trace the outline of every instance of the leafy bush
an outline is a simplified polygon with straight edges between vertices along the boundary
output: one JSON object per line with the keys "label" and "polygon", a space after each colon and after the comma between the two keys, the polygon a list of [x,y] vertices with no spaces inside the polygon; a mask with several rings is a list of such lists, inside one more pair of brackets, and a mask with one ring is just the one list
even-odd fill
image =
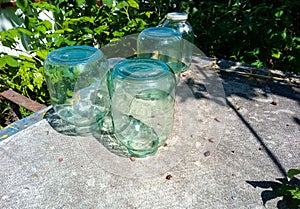
{"label": "leafy bush", "polygon": [[[155,26],[169,11],[184,11],[189,13],[189,21],[195,30],[195,45],[203,51],[208,56],[255,64],[259,67],[265,66],[286,71],[300,72],[300,63],[298,62],[300,55],[299,17],[300,5],[297,1],[289,0],[279,0],[274,2],[270,0],[256,1],[238,0],[225,2],[220,0],[211,1],[171,0],[155,0],[151,1],[139,0],[129,0],[125,1],[119,0],[53,0],[37,2],[33,0],[17,0],[17,6],[24,12],[20,16],[24,23],[23,27],[15,28],[0,32],[0,44],[15,49],[18,41],[22,39],[26,41],[24,45],[26,52],[18,56],[12,56],[0,51],[0,92],[6,89],[11,88],[36,101],[49,104],[49,96],[44,82],[43,69],[43,61],[49,52],[59,47],[77,45],[88,45],[102,47],[108,43],[130,34],[137,33],[148,27]],[[48,17],[54,21],[42,20],[39,15],[45,11],[52,12],[53,16]]]}
{"label": "leafy bush", "polygon": [[267,202],[271,200],[276,199],[278,200],[277,204],[277,208],[299,209],[300,205],[300,180],[296,176],[300,174],[300,170],[299,168],[295,168],[293,169],[289,169],[285,177],[286,178],[277,178],[276,181],[246,181],[255,188],[258,187],[262,188],[264,190],[261,192],[261,196],[263,203],[263,205],[266,206]]}
{"label": "leafy bush", "polygon": [[274,1],[270,0],[256,1],[241,0],[227,1],[216,0],[214,1],[181,1],[181,8],[190,14],[190,21],[195,31],[196,36],[195,42],[198,47],[205,52],[207,56],[214,56],[220,58],[254,64],[259,67],[264,66],[290,72],[296,72],[300,73],[300,66],[299,62],[300,54],[300,2],[291,0],[282,0]]}
{"label": "leafy bush", "polygon": [[[48,53],[57,48],[65,46],[80,45],[86,45],[102,47],[111,41],[116,40],[126,35],[139,32],[148,27],[155,25],[162,16],[166,7],[165,3],[154,1],[149,4],[140,4],[145,6],[142,8],[137,0],[120,1],[106,0],[101,1],[91,0],[59,0],[35,2],[34,0],[18,0],[17,5],[22,11],[21,17],[24,23],[24,27],[15,28],[0,32],[0,43],[3,45],[15,50],[18,42],[22,39],[27,43],[23,45],[27,51],[18,56],[13,56],[0,51],[0,92],[8,88],[11,88],[36,101],[49,104],[49,96],[45,85],[43,73],[43,63]],[[52,12],[53,16],[49,16],[52,21],[41,19],[39,15],[43,12]]]}
{"label": "leafy bush", "polygon": [[298,181],[298,184],[292,182],[292,180],[295,180],[296,178],[295,176],[299,174],[300,174],[300,169],[289,169],[287,175],[288,181],[280,186],[276,191],[277,195],[284,198],[283,199],[292,207],[290,208],[299,208],[300,206],[300,186]]}

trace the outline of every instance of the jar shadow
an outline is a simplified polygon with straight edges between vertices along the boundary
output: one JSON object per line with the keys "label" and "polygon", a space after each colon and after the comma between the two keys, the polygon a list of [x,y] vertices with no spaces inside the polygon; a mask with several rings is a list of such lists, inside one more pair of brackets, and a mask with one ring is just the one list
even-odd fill
{"label": "jar shadow", "polygon": [[99,142],[109,151],[112,153],[121,157],[130,157],[130,153],[129,153],[127,148],[118,140],[113,132],[110,127],[110,118],[111,117],[107,116],[102,120],[97,122],[97,126],[99,127],[99,123],[101,123],[102,129],[98,128],[93,130],[90,130],[89,134],[83,135],[84,134],[79,134],[77,130],[77,127],[69,122],[63,119],[57,114],[55,112],[53,108],[51,108],[51,109],[47,111],[44,117],[52,128],[59,133],[64,135],[76,137],[77,136],[89,137],[93,137]]}

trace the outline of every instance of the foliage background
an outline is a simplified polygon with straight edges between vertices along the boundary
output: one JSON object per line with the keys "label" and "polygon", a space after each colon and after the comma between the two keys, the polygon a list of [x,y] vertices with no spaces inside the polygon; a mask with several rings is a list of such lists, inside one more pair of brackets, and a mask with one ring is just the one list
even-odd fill
{"label": "foliage background", "polygon": [[183,1],[181,7],[190,14],[190,20],[195,29],[196,39],[196,45],[205,52],[207,56],[214,56],[221,58],[253,64],[259,67],[264,66],[285,71],[300,73],[300,65],[299,61],[300,55],[300,2],[295,0],[278,0],[274,1],[270,0],[257,1],[241,0],[230,0],[228,1],[216,0],[214,1]]}
{"label": "foliage background", "polygon": [[[231,0],[227,1],[219,0],[210,1],[172,0],[129,0],[125,1],[103,0],[51,0],[47,1],[17,0],[17,5],[22,11],[20,17],[24,23],[23,27],[15,28],[0,32],[0,44],[16,50],[17,43],[22,39],[26,50],[25,55],[13,56],[0,51],[0,92],[10,88],[32,99],[41,103],[49,104],[49,97],[43,75],[43,62],[49,52],[60,47],[74,45],[87,45],[101,47],[124,36],[139,32],[148,27],[156,26],[169,11],[183,11],[189,13],[189,21],[194,28],[195,36],[195,45],[199,48],[208,56],[253,64],[259,67],[264,66],[291,72],[300,73],[300,66],[299,61],[300,51],[300,14],[300,3],[295,0],[279,0],[275,1],[269,0],[256,1],[242,0]],[[0,99],[1,122],[0,129],[11,107],[11,103]],[[53,13],[52,21],[41,19],[39,14],[45,11],[49,11]],[[23,117],[31,113],[21,108],[19,117]]]}

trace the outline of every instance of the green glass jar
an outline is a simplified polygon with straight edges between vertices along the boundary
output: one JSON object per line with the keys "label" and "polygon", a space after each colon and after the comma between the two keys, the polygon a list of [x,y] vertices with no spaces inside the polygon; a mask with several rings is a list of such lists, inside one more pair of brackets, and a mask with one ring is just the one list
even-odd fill
{"label": "green glass jar", "polygon": [[139,34],[137,42],[137,54],[139,58],[150,58],[157,59],[164,62],[173,70],[175,74],[181,72],[183,66],[181,61],[182,59],[182,50],[181,52],[182,45],[182,41],[181,34],[174,29],[165,27],[153,27],[144,30]]}
{"label": "green glass jar", "polygon": [[170,136],[173,128],[173,122],[175,95],[175,89],[176,83],[174,74],[170,68],[163,62],[155,59],[137,58],[134,59],[124,60],[114,67],[110,75],[111,103],[111,107],[115,133],[116,137],[127,147],[129,152],[134,156],[139,157],[145,157],[154,154],[159,146],[163,145]]}
{"label": "green glass jar", "polygon": [[182,70],[185,71],[190,65],[192,60],[193,46],[194,48],[193,42],[194,44],[194,34],[192,26],[190,24],[187,20],[188,18],[188,14],[184,13],[177,12],[167,13],[166,20],[162,25],[162,27],[167,27],[172,28],[178,31],[181,35],[183,40],[182,43],[182,63],[184,64]]}
{"label": "green glass jar", "polygon": [[54,111],[62,119],[76,127],[76,131],[78,135],[89,135],[98,130],[101,120],[107,115],[110,110],[109,94],[106,80],[108,69],[108,63],[102,52],[98,49],[87,46],[71,46],[57,49],[48,54],[44,64],[44,73]]}

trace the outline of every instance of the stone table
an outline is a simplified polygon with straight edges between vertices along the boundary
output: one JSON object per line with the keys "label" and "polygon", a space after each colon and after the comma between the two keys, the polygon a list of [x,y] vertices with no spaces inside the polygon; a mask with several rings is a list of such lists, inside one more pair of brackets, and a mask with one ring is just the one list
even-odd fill
{"label": "stone table", "polygon": [[[279,178],[283,178],[288,169],[300,167],[300,113],[299,109],[300,99],[299,88],[291,85],[276,83],[272,81],[249,78],[214,67],[219,63],[216,59],[205,57],[194,57],[192,66],[184,73],[176,91],[176,109],[173,135],[155,156],[132,161],[127,157],[116,155],[105,146],[103,135],[85,137],[65,135],[56,131],[43,116],[49,108],[39,112],[0,131],[0,208],[108,208],[112,209],[133,208],[144,209],[163,208],[217,208],[287,208],[286,204],[280,197],[272,199],[272,186],[280,184]],[[230,69],[230,65],[222,69]],[[24,125],[24,121],[31,121]]]}

